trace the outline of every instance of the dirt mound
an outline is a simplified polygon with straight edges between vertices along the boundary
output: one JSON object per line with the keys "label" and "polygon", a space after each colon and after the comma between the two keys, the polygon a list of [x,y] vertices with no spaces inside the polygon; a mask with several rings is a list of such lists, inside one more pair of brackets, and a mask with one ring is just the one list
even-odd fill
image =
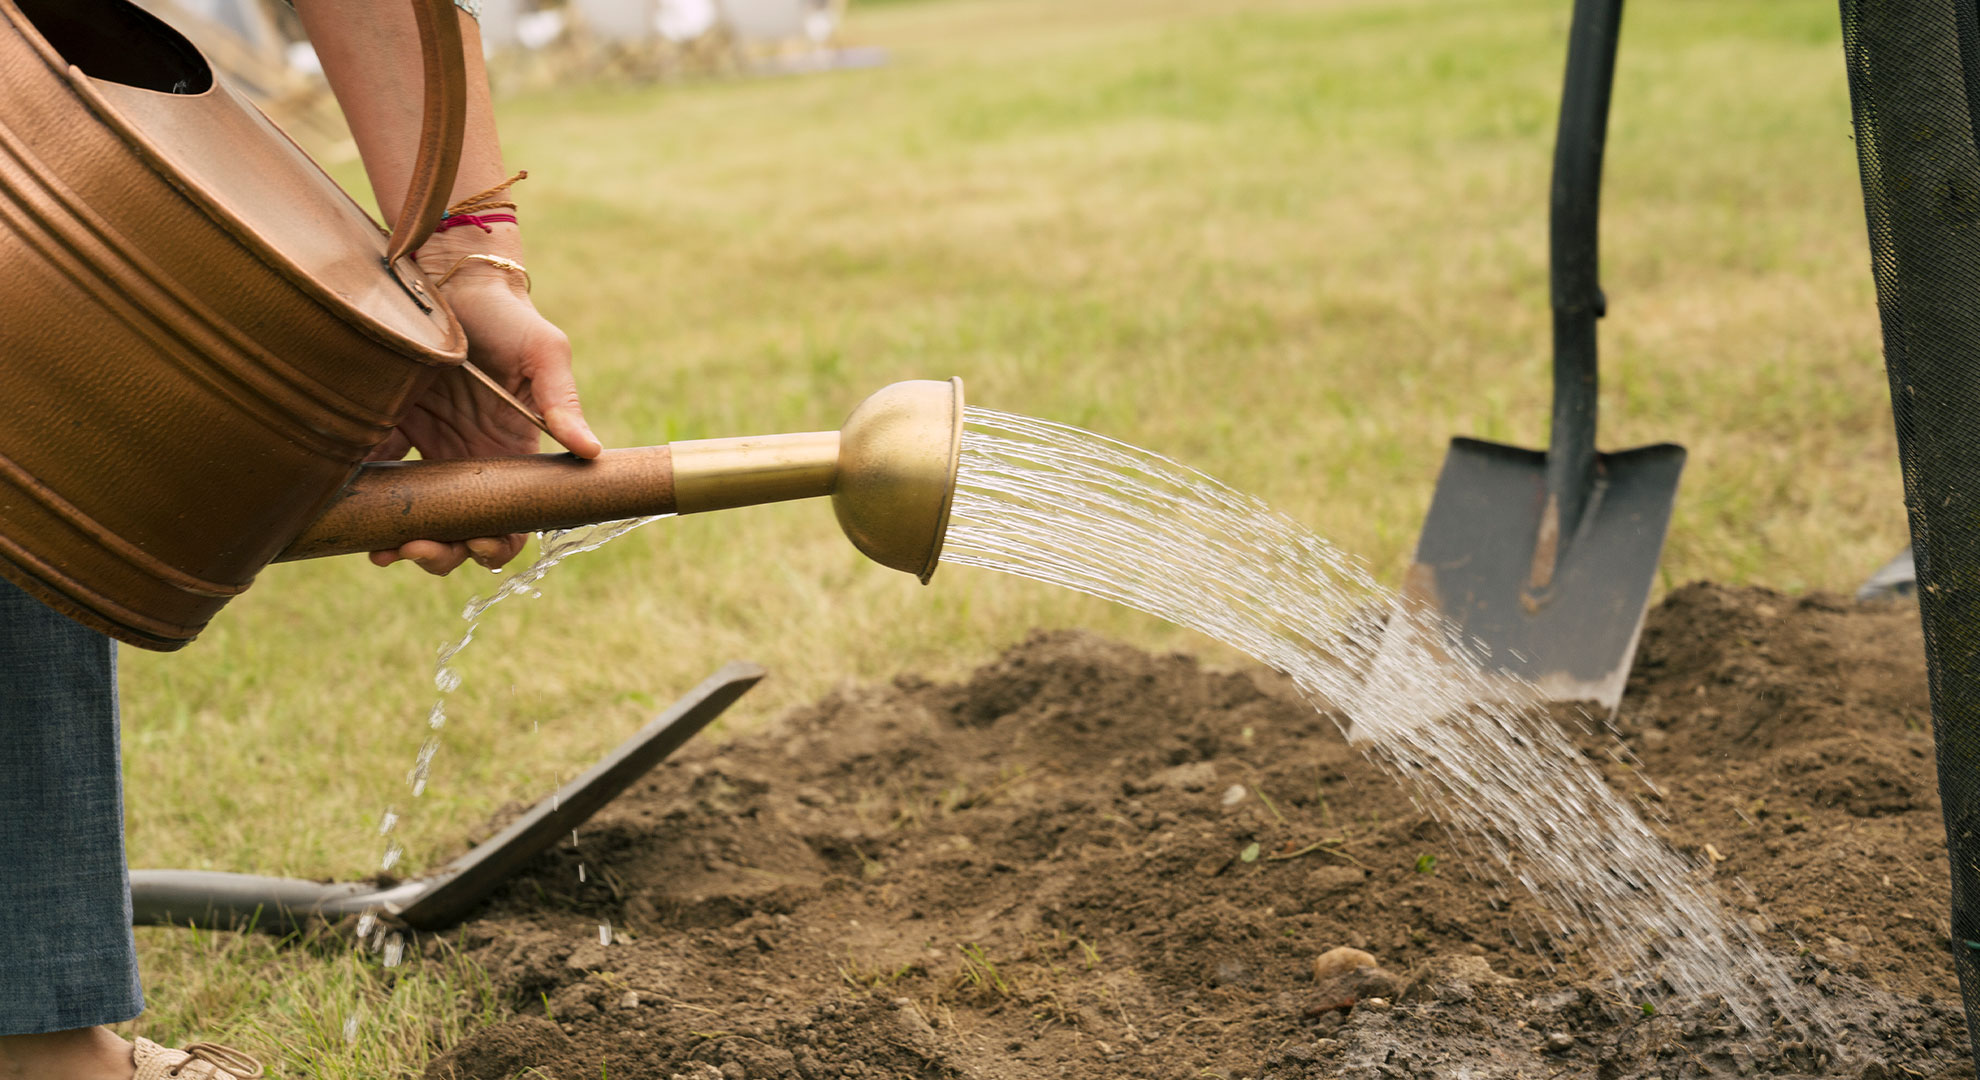
{"label": "dirt mound", "polygon": [[1741,1037],[1718,1002],[1661,1002],[1655,986],[1619,987],[1567,942],[1532,940],[1527,899],[1506,892],[1274,672],[1209,672],[1185,655],[1156,656],[1078,633],[1038,634],[957,686],[912,678],[833,696],[745,739],[690,747],[600,814],[575,844],[546,855],[465,928],[463,941],[515,1000],[520,1015],[438,1058],[430,1075],[505,1080],[526,1065],[563,1080],[879,1077],[1319,1077],[1829,1075],[1894,1078],[1972,1076],[1948,954],[1945,851],[1933,780],[1927,699],[1916,612],[1696,584],[1676,592],[1651,617],[1630,692],[1613,732],[1575,728],[1589,760],[1641,791],[1614,739],[1636,752],[1661,797],[1648,800],[1672,844],[1694,856],[1830,1014],[1835,1032]]}

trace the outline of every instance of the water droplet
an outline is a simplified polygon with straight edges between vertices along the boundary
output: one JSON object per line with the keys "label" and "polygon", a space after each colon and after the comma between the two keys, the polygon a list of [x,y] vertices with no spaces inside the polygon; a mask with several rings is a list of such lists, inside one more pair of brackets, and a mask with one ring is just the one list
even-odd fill
{"label": "water droplet", "polygon": [[388,968],[399,966],[403,959],[405,946],[403,938],[395,932],[386,942],[383,952],[383,965]]}
{"label": "water droplet", "polygon": [[343,1025],[343,1037],[346,1045],[355,1045],[358,1037],[359,1021],[356,1013],[347,1017]]}
{"label": "water droplet", "polygon": [[584,864],[580,863],[578,866],[578,879],[580,883],[584,883],[586,880],[586,869]]}
{"label": "water droplet", "polygon": [[390,871],[400,860],[403,853],[403,849],[400,843],[395,840],[388,844],[381,860],[381,871]]}
{"label": "water droplet", "polygon": [[450,666],[442,666],[436,670],[434,681],[436,688],[443,694],[450,693],[457,689],[461,682],[461,677],[457,671]]}
{"label": "water droplet", "polygon": [[366,911],[360,915],[356,928],[356,936],[361,940],[369,936],[377,922],[376,913],[371,911]]}
{"label": "water droplet", "polygon": [[444,727],[447,717],[445,710],[444,701],[436,701],[432,707],[427,721],[430,728],[436,731]]}
{"label": "water droplet", "polygon": [[612,931],[609,922],[602,922],[598,928],[599,943],[602,945],[608,946],[612,944]]}
{"label": "water droplet", "polygon": [[478,623],[469,618],[469,625],[466,631],[457,639],[441,646],[438,651],[436,667],[443,667],[447,665],[474,640],[475,633],[478,629]]}
{"label": "water droplet", "polygon": [[388,808],[382,817],[379,829],[379,835],[388,835],[392,832],[399,820],[399,816],[395,809]]}
{"label": "water droplet", "polygon": [[441,738],[435,734],[427,737],[418,753],[414,764],[407,777],[408,783],[415,798],[423,793],[430,773],[433,760],[441,745]]}

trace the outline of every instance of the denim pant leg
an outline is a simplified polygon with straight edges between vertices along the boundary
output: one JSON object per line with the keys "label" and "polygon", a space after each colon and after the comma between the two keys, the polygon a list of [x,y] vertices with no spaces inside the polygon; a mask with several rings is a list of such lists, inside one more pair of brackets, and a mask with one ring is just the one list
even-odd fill
{"label": "denim pant leg", "polygon": [[129,879],[124,846],[114,642],[51,611],[11,584],[0,580],[0,1035],[57,1031],[129,1020],[143,1010],[132,931]]}

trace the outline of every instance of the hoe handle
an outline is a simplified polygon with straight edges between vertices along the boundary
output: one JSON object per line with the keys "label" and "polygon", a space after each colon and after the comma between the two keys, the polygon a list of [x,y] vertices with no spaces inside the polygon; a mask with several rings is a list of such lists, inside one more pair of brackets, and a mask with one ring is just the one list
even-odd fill
{"label": "hoe handle", "polygon": [[1552,176],[1550,208],[1550,285],[1554,332],[1554,406],[1547,470],[1549,507],[1557,543],[1569,541],[1580,522],[1595,482],[1598,371],[1596,323],[1607,307],[1598,276],[1598,220],[1602,163],[1623,0],[1575,0]]}
{"label": "hoe handle", "polygon": [[493,458],[363,464],[325,513],[276,558],[277,562],[395,548],[414,539],[457,540],[570,527],[596,522],[675,512],[674,474],[671,447],[661,446],[608,451],[590,462],[567,453]]}

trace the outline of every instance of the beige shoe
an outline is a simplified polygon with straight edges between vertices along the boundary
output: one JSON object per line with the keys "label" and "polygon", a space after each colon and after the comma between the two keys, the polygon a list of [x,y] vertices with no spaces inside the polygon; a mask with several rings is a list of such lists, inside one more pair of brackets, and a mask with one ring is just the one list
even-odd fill
{"label": "beige shoe", "polygon": [[135,1080],[253,1080],[266,1076],[262,1065],[255,1059],[233,1048],[211,1043],[194,1043],[182,1050],[168,1049],[141,1037],[134,1042]]}

